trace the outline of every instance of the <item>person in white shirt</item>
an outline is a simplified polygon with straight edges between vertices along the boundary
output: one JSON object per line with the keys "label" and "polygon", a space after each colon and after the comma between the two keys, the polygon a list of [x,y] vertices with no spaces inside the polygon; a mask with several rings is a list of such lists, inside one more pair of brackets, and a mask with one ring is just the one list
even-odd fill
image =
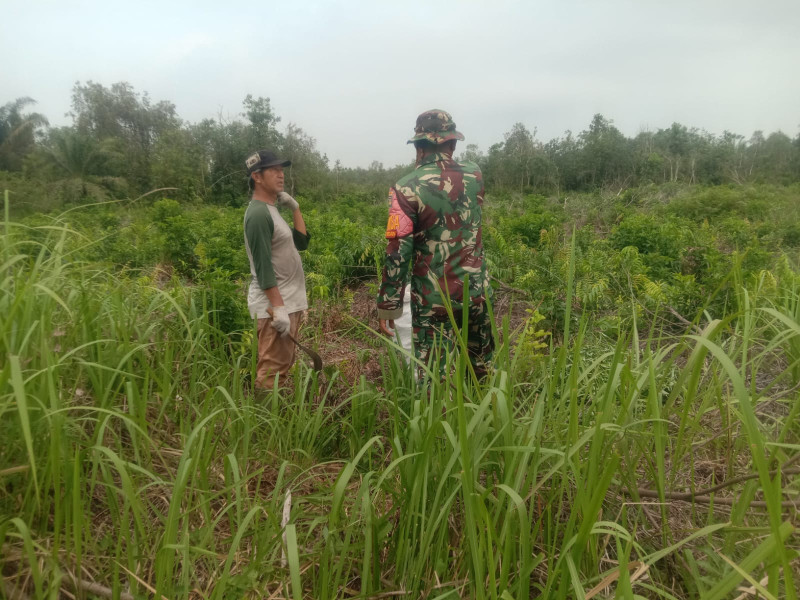
{"label": "person in white shirt", "polygon": [[[308,307],[302,262],[298,251],[306,249],[310,240],[298,202],[284,191],[284,167],[291,165],[290,161],[278,158],[272,151],[262,150],[247,158],[246,163],[252,197],[244,215],[244,236],[252,277],[248,292],[248,306],[251,316],[257,320],[258,340],[258,356],[256,388],[272,389],[276,376],[287,374],[295,359],[295,344],[287,335],[297,338],[303,316]],[[289,226],[280,214],[278,207],[286,208],[292,211],[293,228]]]}

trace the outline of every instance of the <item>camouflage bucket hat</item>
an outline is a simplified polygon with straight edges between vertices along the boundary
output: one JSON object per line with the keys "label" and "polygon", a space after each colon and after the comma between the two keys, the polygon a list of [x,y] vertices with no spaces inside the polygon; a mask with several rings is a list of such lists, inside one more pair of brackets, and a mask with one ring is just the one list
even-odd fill
{"label": "camouflage bucket hat", "polygon": [[456,130],[456,125],[452,117],[448,112],[438,109],[434,109],[421,113],[416,120],[415,135],[407,143],[412,143],[416,141],[425,139],[437,145],[450,140],[465,140],[464,136]]}

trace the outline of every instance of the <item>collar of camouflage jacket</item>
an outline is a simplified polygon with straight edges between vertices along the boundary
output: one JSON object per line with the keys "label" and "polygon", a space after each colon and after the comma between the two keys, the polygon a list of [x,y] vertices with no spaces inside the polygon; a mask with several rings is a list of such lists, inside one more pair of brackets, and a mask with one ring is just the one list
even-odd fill
{"label": "collar of camouflage jacket", "polygon": [[434,152],[425,156],[420,162],[417,166],[421,166],[435,162],[442,161],[453,160],[451,157],[443,153]]}

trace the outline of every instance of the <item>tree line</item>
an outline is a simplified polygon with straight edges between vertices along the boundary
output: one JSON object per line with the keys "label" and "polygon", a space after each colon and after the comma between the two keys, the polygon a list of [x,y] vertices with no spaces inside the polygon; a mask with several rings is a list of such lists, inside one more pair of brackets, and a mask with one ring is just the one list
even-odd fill
{"label": "tree line", "polygon": [[718,135],[677,123],[656,131],[643,131],[632,138],[625,137],[604,115],[596,114],[587,129],[576,135],[569,131],[562,137],[543,143],[521,123],[515,124],[502,141],[491,146],[487,154],[470,145],[465,154],[483,167],[488,184],[499,187],[559,194],[564,191],[588,191],[600,188],[623,188],[649,184],[680,183],[718,185],[723,184],[768,183],[787,184],[800,180],[800,134],[793,139],[779,130],[766,136],[758,130],[747,140],[741,135],[726,131]]}
{"label": "tree line", "polygon": [[[34,111],[36,101],[24,96],[0,106],[0,184],[13,192],[32,209],[96,199],[132,198],[158,188],[176,188],[169,193],[180,200],[197,200],[222,205],[241,205],[248,193],[242,158],[255,148],[270,146],[293,161],[286,180],[292,192],[310,195],[382,191],[410,167],[410,163],[388,168],[375,161],[368,168],[345,168],[319,150],[315,139],[293,122],[283,127],[268,98],[245,96],[240,114],[192,123],[182,120],[171,101],[153,102],[147,93],[138,93],[129,83],[119,82],[108,87],[92,81],[74,84],[69,126],[50,127],[46,117]],[[766,135],[758,130],[748,138],[727,131],[720,136],[676,123],[655,131],[643,131],[629,139],[607,118],[597,113],[586,130],[542,142],[522,122],[517,124],[485,152],[470,143],[459,156],[479,163],[489,189],[553,194],[674,182],[700,184],[790,183],[800,181],[800,135],[792,138],[780,131]]]}

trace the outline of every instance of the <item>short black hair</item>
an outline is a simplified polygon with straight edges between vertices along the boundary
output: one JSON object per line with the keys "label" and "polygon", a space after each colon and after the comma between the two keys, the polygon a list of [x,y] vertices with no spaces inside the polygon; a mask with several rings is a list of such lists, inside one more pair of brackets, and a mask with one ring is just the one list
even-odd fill
{"label": "short black hair", "polygon": [[413,142],[414,147],[417,149],[432,150],[437,147],[434,143],[427,139],[420,139]]}

